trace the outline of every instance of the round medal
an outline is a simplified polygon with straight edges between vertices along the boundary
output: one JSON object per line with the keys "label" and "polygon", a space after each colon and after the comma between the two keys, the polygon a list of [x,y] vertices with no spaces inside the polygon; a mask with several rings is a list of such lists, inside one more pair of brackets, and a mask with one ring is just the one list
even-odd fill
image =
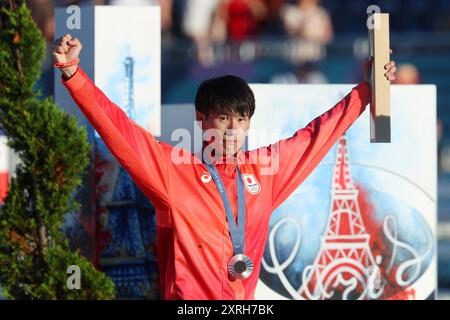
{"label": "round medal", "polygon": [[245,279],[249,277],[252,273],[253,269],[254,268],[253,263],[249,257],[243,254],[237,254],[232,257],[228,263],[228,271],[232,278],[237,279]]}

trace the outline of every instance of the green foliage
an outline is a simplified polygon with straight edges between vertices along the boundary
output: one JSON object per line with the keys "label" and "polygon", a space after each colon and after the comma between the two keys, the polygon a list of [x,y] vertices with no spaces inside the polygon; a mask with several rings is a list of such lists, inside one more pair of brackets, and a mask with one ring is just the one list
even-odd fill
{"label": "green foliage", "polygon": [[[32,90],[40,75],[41,60],[44,53],[44,41],[42,35],[32,19],[29,11],[24,2],[17,7],[12,0],[9,5],[3,5],[0,9],[0,127],[6,132],[9,139],[8,145],[20,156],[21,161],[16,170],[16,177],[12,179],[8,195],[3,206],[0,210],[0,285],[9,298],[20,299],[114,299],[115,290],[114,283],[77,252],[71,251],[68,242],[61,231],[61,227],[65,214],[80,207],[72,197],[82,182],[82,176],[88,163],[89,146],[86,140],[86,132],[84,128],[78,127],[76,119],[59,109],[52,98],[38,100],[38,94]],[[69,275],[66,269],[72,265],[79,266],[81,273],[81,290],[69,289],[66,284]]]}
{"label": "green foliage", "polygon": [[[72,252],[67,249],[66,245],[56,245],[48,248],[45,252],[43,259],[36,260],[32,255],[26,255],[21,258],[20,266],[16,263],[12,262],[14,266],[9,268],[9,272],[2,285],[6,288],[6,292],[7,296],[17,299],[112,299],[115,285],[104,274],[97,271],[92,264],[78,254],[78,252]],[[81,280],[81,288],[78,290],[68,288],[67,283],[68,276],[67,267],[71,265],[75,265],[80,268]],[[28,269],[24,274],[22,266],[26,266]],[[20,255],[13,258],[20,257]]]}

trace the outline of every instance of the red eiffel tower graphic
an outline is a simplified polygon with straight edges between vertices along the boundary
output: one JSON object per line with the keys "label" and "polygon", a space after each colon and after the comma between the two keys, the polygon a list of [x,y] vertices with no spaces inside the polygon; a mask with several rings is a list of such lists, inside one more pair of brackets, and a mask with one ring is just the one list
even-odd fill
{"label": "red eiffel tower graphic", "polygon": [[370,235],[366,231],[361,215],[357,199],[358,191],[354,186],[351,179],[346,141],[346,137],[342,136],[339,141],[333,177],[331,193],[332,197],[328,224],[325,232],[322,237],[320,251],[313,264],[305,268],[303,275],[303,283],[299,290],[299,294],[307,299],[334,299],[338,298],[347,299],[363,299],[373,297],[372,288],[368,286],[370,274],[377,265],[370,249],[369,244]]}

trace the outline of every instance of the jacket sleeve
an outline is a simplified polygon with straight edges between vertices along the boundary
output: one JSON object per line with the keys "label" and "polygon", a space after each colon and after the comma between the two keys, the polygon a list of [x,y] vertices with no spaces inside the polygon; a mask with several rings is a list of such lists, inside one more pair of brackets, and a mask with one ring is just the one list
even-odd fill
{"label": "jacket sleeve", "polygon": [[353,88],[350,93],[346,96],[332,108],[310,122],[306,127],[299,130],[291,137],[280,141],[267,147],[266,154],[270,154],[272,167],[276,161],[277,164],[273,170],[272,185],[272,205],[273,209],[279,206],[309,175],[320,162],[338,140],[362,113],[369,102],[370,94],[369,85],[363,82]]}
{"label": "jacket sleeve", "polygon": [[80,109],[99,134],[108,148],[121,164],[130,174],[133,179],[143,192],[148,195],[156,208],[167,208],[169,201],[169,161],[163,147],[152,135],[130,119],[122,109],[111,101],[88,77],[79,66],[76,73],[68,79],[60,78],[62,82]]}

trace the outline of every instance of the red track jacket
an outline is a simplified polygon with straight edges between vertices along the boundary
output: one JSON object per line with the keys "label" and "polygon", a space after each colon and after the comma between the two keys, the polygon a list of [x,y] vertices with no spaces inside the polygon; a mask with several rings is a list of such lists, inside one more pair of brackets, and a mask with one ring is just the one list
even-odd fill
{"label": "red track jacket", "polygon": [[[205,166],[193,160],[196,156],[184,150],[180,151],[168,144],[156,140],[152,135],[126,116],[123,110],[108,99],[105,95],[86,75],[79,66],[78,71],[68,80],[60,79],[74,100],[113,154],[156,208],[157,232],[157,251],[163,299],[253,299],[259,275],[271,214],[309,175],[338,139],[362,113],[369,101],[370,90],[367,84],[361,83],[352,89],[350,93],[331,109],[312,121],[304,128],[297,131],[293,136],[261,149],[238,153],[238,159],[243,160],[232,164],[215,164],[223,180],[235,216],[237,211],[236,173],[234,166],[238,165],[244,178],[246,193],[245,253],[253,260],[255,268],[252,275],[244,280],[229,281],[227,270],[227,264],[233,252],[225,211],[221,197]],[[173,150],[182,152],[191,159],[191,163],[175,164],[170,160]],[[272,174],[262,174],[262,168],[278,158],[278,169]],[[268,161],[260,157],[271,157]]]}

